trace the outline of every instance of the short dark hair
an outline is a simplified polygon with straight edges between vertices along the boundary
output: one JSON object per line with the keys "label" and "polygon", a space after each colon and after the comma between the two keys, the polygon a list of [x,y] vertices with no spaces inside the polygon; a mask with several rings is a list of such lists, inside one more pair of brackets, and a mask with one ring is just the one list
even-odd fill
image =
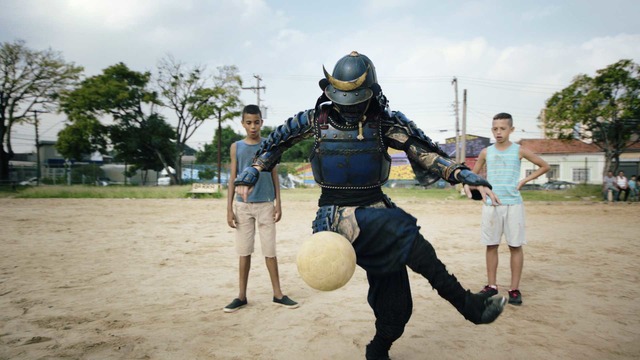
{"label": "short dark hair", "polygon": [[259,106],[251,104],[250,105],[246,105],[243,109],[242,114],[244,119],[244,114],[256,114],[260,116],[261,119],[262,117],[261,111],[259,107]]}
{"label": "short dark hair", "polygon": [[511,114],[502,112],[504,113],[499,113],[494,116],[493,119],[494,120],[509,120],[510,127],[511,126],[513,126],[513,119]]}

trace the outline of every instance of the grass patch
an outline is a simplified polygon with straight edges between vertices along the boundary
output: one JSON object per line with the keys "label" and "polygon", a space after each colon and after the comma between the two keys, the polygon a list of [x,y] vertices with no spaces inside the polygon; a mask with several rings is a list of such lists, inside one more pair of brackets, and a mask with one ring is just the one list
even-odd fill
{"label": "grass patch", "polygon": [[[101,187],[81,185],[68,186],[60,185],[53,185],[51,186],[39,186],[19,188],[15,191],[10,192],[8,191],[0,193],[0,197],[25,198],[107,198],[164,199],[176,199],[190,197],[188,193],[191,188],[191,185],[173,186],[164,186],[160,187],[156,186],[145,187],[141,186],[111,186]],[[199,195],[200,197],[221,198],[225,193],[220,193],[211,195],[205,194]]]}
{"label": "grass patch", "polygon": [[[112,186],[100,187],[84,185],[67,186],[63,185],[45,185],[30,187],[20,187],[16,189],[6,188],[0,189],[0,198],[125,198],[148,199],[176,199],[192,197],[189,193],[191,185],[171,186]],[[600,201],[602,196],[600,191],[601,185],[578,185],[575,189],[547,191],[541,190],[521,191],[524,201],[579,201],[583,200],[592,201]],[[424,189],[420,187],[412,188],[384,188],[384,192],[393,200],[461,201],[468,201],[466,197],[460,195],[458,191],[453,188],[443,189]],[[282,201],[310,201],[317,202],[320,195],[320,190],[317,186],[308,188],[288,189],[281,189]],[[210,195],[204,194],[197,196],[201,198],[207,198],[226,199],[227,195],[226,188],[219,193]]]}

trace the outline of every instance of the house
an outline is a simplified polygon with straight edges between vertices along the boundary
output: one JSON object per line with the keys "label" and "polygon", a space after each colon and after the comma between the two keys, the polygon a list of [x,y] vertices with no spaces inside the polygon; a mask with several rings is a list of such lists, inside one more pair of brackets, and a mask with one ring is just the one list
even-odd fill
{"label": "house", "polygon": [[[540,139],[521,139],[518,143],[523,147],[539,155],[550,165],[551,169],[542,179],[537,179],[531,183],[541,184],[549,180],[559,180],[585,184],[602,184],[605,162],[605,156],[603,151],[595,145],[576,140]],[[640,174],[640,144],[635,144],[629,148],[621,155],[619,170],[623,170],[628,177]],[[521,169],[522,179],[535,170],[535,165],[523,158]]]}
{"label": "house", "polygon": [[[554,180],[559,180],[587,184],[602,184],[605,162],[605,156],[603,151],[595,145],[576,140],[542,139],[522,139],[516,142],[537,154],[550,164],[551,170],[543,176],[530,183],[541,184]],[[635,144],[627,149],[620,157],[620,163],[619,170],[624,171],[628,178],[634,175],[640,174],[640,144]],[[475,165],[476,160],[481,150],[491,145],[491,139],[484,137],[472,135],[467,135],[466,139],[465,164],[471,168]],[[439,146],[452,158],[456,157],[455,137],[445,139],[445,143]],[[525,177],[535,170],[536,166],[524,158],[521,167],[521,178]]]}

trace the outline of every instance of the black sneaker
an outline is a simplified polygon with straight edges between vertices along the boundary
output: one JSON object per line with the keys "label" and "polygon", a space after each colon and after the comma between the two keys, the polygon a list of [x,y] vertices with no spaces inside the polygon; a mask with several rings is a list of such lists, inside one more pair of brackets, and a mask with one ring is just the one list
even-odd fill
{"label": "black sneaker", "polygon": [[484,296],[488,298],[498,294],[498,292],[497,288],[494,288],[488,285],[487,285],[477,294]]}
{"label": "black sneaker", "polygon": [[506,297],[502,296],[494,296],[486,299],[484,303],[485,307],[481,315],[480,324],[488,324],[494,321],[502,312],[507,301]]}
{"label": "black sneaker", "polygon": [[275,298],[277,297],[273,297],[273,302],[282,306],[292,309],[299,307],[299,304],[291,299],[287,296],[285,295],[280,299]]}
{"label": "black sneaker", "polygon": [[509,296],[509,301],[508,299],[509,304],[516,305],[521,305],[522,303],[522,297],[521,292],[517,289],[513,290],[509,290],[508,292]]}
{"label": "black sneaker", "polygon": [[238,310],[247,305],[247,300],[240,300],[239,298],[235,298],[232,302],[223,308],[223,311],[229,313],[234,312]]}

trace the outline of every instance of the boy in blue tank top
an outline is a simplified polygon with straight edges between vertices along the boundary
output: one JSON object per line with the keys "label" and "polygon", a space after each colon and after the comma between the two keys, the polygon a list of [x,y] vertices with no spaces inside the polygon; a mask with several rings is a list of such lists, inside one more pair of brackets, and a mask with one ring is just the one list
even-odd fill
{"label": "boy in blue tank top", "polygon": [[248,279],[251,263],[251,255],[254,251],[256,226],[260,235],[261,247],[269,274],[273,290],[273,303],[289,308],[297,308],[299,304],[282,293],[280,285],[277,259],[276,254],[276,232],[275,223],[281,219],[281,204],[279,182],[276,167],[269,173],[265,172],[261,173],[255,187],[245,201],[239,195],[234,198],[235,190],[234,180],[237,176],[237,168],[243,169],[251,164],[257,152],[262,141],[260,131],[263,124],[259,107],[255,105],[248,105],[243,109],[242,118],[242,125],[247,134],[245,138],[232,144],[230,148],[231,165],[228,188],[227,205],[227,220],[229,226],[236,229],[236,250],[239,257],[239,295],[222,310],[226,312],[234,312],[248,304],[246,295]]}
{"label": "boy in blue tank top", "polygon": [[[488,283],[480,293],[490,297],[498,294],[497,279],[498,255],[498,248],[503,234],[510,249],[511,280],[509,293],[509,303],[515,305],[522,305],[522,295],[519,289],[524,259],[523,247],[526,243],[525,232],[525,216],[522,198],[519,191],[524,184],[539,177],[549,171],[550,167],[543,159],[529,150],[525,149],[509,140],[510,134],[514,131],[512,115],[505,113],[500,113],[494,116],[491,130],[496,142],[492,145],[482,150],[473,169],[473,173],[479,173],[486,164],[487,170],[487,179],[493,186],[493,190],[500,202],[494,205],[488,197],[483,207],[482,214],[481,237],[482,243],[486,245],[486,262]],[[539,167],[533,172],[520,181],[520,167],[522,157]]]}

